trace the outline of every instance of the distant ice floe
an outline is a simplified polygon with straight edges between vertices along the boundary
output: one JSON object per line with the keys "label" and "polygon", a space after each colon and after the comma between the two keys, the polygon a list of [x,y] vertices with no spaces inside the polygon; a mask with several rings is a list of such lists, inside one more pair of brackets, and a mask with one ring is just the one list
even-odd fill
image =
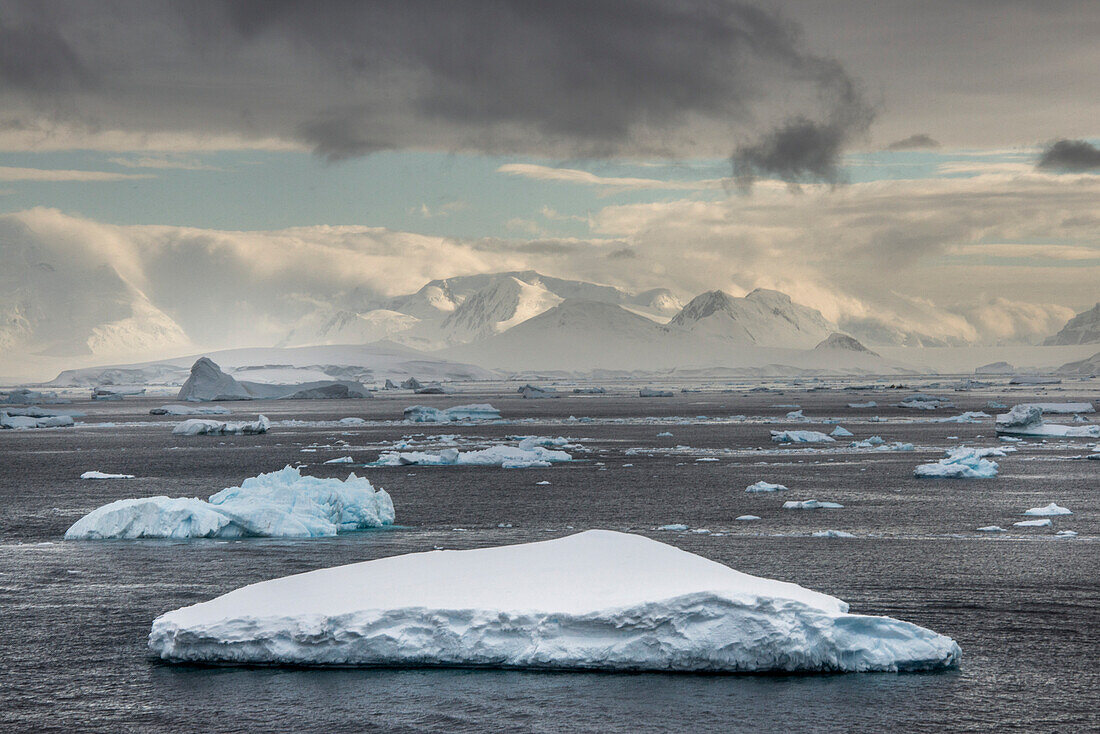
{"label": "distant ice floe", "polygon": [[848,408],[853,409],[866,409],[878,407],[876,401],[867,401],[869,402],[857,403],[847,403]]}
{"label": "distant ice floe", "polygon": [[1058,505],[1053,502],[1043,507],[1037,507],[1026,510],[1023,514],[1027,516],[1044,517],[1070,515],[1074,514],[1069,509]]}
{"label": "distant ice floe", "polygon": [[264,415],[260,415],[255,422],[224,422],[208,419],[190,419],[177,424],[171,432],[175,435],[191,436],[200,435],[249,435],[266,433],[272,424]]}
{"label": "distant ice floe", "polygon": [[853,538],[857,536],[849,532],[829,529],[829,530],[816,531],[812,533],[812,537],[827,538]]}
{"label": "distant ice floe", "polygon": [[991,418],[991,415],[980,411],[968,411],[959,415],[945,418],[936,419],[932,422],[941,423],[979,423],[983,420]]}
{"label": "distant ice floe", "polygon": [[997,533],[1006,532],[1004,528],[996,525],[991,525],[977,528],[977,531],[981,532],[992,533]]}
{"label": "distant ice floe", "polygon": [[780,443],[806,443],[829,442],[835,442],[834,438],[822,432],[806,430],[794,430],[774,431],[771,432],[772,441]]}
{"label": "distant ice floe", "polygon": [[354,463],[353,457],[349,456],[344,456],[324,461],[323,464],[335,464]]}
{"label": "distant ice floe", "polygon": [[358,417],[347,417],[339,419],[338,423],[345,426],[362,425],[366,423],[365,419]]}
{"label": "distant ice floe", "polygon": [[751,493],[762,493],[769,492],[784,491],[788,489],[786,486],[779,484],[774,484],[761,480],[751,485],[747,486],[745,491]]}
{"label": "distant ice floe", "polygon": [[912,443],[902,442],[894,442],[888,444],[885,440],[878,436],[872,436],[867,439],[851,442],[849,447],[860,449],[875,449],[885,451],[914,451],[915,447]]}
{"label": "distant ice floe", "polygon": [[1043,410],[1038,404],[1021,404],[1013,407],[1008,413],[996,416],[995,429],[998,434],[1021,436],[1052,437],[1071,437],[1100,438],[1100,425],[1090,424],[1073,426],[1047,423],[1042,418]]}
{"label": "distant ice floe", "polygon": [[1012,524],[1017,527],[1049,527],[1053,525],[1052,521],[1049,519],[1038,519],[1036,520],[1029,520],[1016,522]]}
{"label": "distant ice floe", "polygon": [[684,524],[676,523],[668,524],[658,527],[657,530],[662,531],[684,531],[688,530],[688,526]]}
{"label": "distant ice floe", "polygon": [[1061,379],[1056,377],[1035,375],[1019,375],[1012,377],[1009,381],[1009,385],[1040,385],[1061,384]]}
{"label": "distant ice floe", "polygon": [[735,518],[736,521],[752,521],[761,520],[760,516],[753,515],[749,514],[744,514],[746,515],[741,515]]}
{"label": "distant ice floe", "polygon": [[150,410],[148,414],[155,415],[190,416],[191,415],[222,415],[229,414],[230,410],[224,406],[220,406],[196,405],[188,406],[176,404],[168,404]]}
{"label": "distant ice floe", "polygon": [[936,396],[917,393],[904,399],[896,407],[909,409],[928,410],[935,410],[941,408],[953,408],[954,406],[948,399]]}
{"label": "distant ice floe", "polygon": [[1066,538],[1070,538],[1075,537],[1079,534],[1075,531],[1071,530],[1062,530],[1055,533],[1055,537]]}
{"label": "distant ice floe", "polygon": [[790,501],[784,502],[782,509],[789,509],[808,510],[817,509],[841,509],[845,506],[841,504],[833,502],[823,502],[813,499],[802,501]]}
{"label": "distant ice floe", "polygon": [[21,430],[66,427],[73,426],[75,422],[72,415],[51,415],[38,417],[30,415],[14,415],[8,412],[0,411],[0,429],[12,429]]}
{"label": "distant ice floe", "polygon": [[664,431],[666,432],[661,432],[655,435],[658,437],[673,437],[673,434],[670,432]]}
{"label": "distant ice floe", "polygon": [[245,479],[240,486],[224,489],[208,499],[156,497],[120,500],[100,507],[77,521],[65,534],[65,540],[162,538],[323,537],[345,531],[391,525],[395,519],[391,497],[382,489],[375,489],[367,479],[350,474],[346,480],[303,476],[298,468],[288,466],[281,470]]}
{"label": "distant ice floe", "polygon": [[556,398],[560,397],[560,393],[551,388],[544,388],[530,384],[526,384],[516,391],[525,399],[533,399]]}
{"label": "distant ice floe", "polygon": [[990,456],[1003,457],[1013,449],[960,447],[946,450],[944,458],[934,463],[920,465],[914,471],[914,475],[919,478],[994,478],[998,472],[998,464],[985,458]]}
{"label": "distant ice floe", "polygon": [[853,672],[934,670],[957,667],[962,653],[956,642],[930,630],[888,617],[849,614],[846,602],[793,584],[751,576],[663,543],[633,534],[594,530],[554,540],[481,549],[410,554],[297,574],[240,588],[213,600],[168,612],[154,620],[148,640],[151,653],[165,661],[233,664],[463,666],[576,670],[717,672]]}
{"label": "distant ice floe", "polygon": [[81,474],[79,479],[86,480],[98,480],[121,479],[131,479],[135,478],[134,475],[128,474],[112,474],[93,470],[91,471],[87,471]]}
{"label": "distant ice floe", "polygon": [[838,425],[830,432],[829,436],[836,438],[851,437],[855,435],[848,430]]}
{"label": "distant ice floe", "polygon": [[465,421],[473,421],[496,420],[501,418],[500,412],[490,404],[467,404],[441,409],[428,406],[416,405],[406,408],[403,413],[404,420],[412,422],[437,423]]}
{"label": "distant ice floe", "polygon": [[639,390],[639,397],[644,398],[669,398],[674,397],[674,393],[672,391],[653,388],[643,388]]}
{"label": "distant ice floe", "polygon": [[499,466],[505,469],[547,467],[554,463],[573,461],[571,454],[561,450],[547,449],[547,445],[567,445],[568,441],[561,436],[556,439],[543,437],[528,437],[521,440],[517,446],[497,445],[483,449],[463,452],[456,449],[447,449],[437,452],[407,452],[391,451],[383,452],[371,466]]}
{"label": "distant ice floe", "polygon": [[1029,407],[1033,406],[1040,408],[1044,414],[1090,414],[1095,412],[1095,408],[1092,402],[1040,402],[1038,403],[1026,403],[1022,406]]}

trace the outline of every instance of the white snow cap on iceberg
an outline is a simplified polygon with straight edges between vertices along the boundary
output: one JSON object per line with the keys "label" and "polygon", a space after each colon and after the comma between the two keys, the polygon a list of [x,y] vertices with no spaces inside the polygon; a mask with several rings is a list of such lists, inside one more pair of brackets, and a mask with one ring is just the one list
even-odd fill
{"label": "white snow cap on iceberg", "polygon": [[500,412],[490,404],[469,404],[443,409],[420,405],[415,405],[404,409],[403,414],[404,420],[412,422],[444,422],[490,420],[500,419]]}
{"label": "white snow cap on iceberg", "polygon": [[341,531],[377,527],[392,524],[394,517],[393,501],[384,490],[374,488],[368,480],[350,474],[346,480],[303,476],[298,468],[288,466],[281,470],[245,479],[240,486],[223,489],[205,501],[194,498],[169,498],[164,496],[121,500],[102,506],[77,521],[65,534],[65,540],[86,539],[294,537],[332,536]]}
{"label": "white snow cap on iceberg", "polygon": [[416,553],[314,571],[246,586],[212,600],[163,614],[153,622],[148,644],[153,653],[166,661],[249,664],[370,665],[456,665],[517,668],[703,672],[834,671],[856,672],[930,670],[956,667],[962,654],[952,639],[915,625],[887,617],[849,614],[846,602],[793,584],[747,575],[720,564],[643,536],[594,529],[556,540],[473,550]]}

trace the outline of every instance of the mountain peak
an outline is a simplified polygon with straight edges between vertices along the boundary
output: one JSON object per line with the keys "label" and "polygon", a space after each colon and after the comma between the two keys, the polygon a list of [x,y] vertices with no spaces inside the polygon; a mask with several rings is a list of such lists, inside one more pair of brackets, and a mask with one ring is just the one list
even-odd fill
{"label": "mountain peak", "polygon": [[1044,341],[1044,346],[1055,346],[1100,343],[1100,301],[1094,307],[1074,316],[1067,323],[1059,332]]}
{"label": "mountain peak", "polygon": [[865,353],[872,355],[878,356],[878,354],[867,348],[855,338],[838,332],[834,332],[815,347],[815,350],[838,350]]}

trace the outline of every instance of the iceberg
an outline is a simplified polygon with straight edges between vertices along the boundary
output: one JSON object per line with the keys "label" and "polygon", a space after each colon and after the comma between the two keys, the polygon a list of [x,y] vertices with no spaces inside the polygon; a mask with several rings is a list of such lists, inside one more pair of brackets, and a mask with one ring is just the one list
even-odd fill
{"label": "iceberg", "polygon": [[813,499],[802,501],[788,501],[783,504],[783,509],[799,509],[803,510],[820,509],[842,509],[843,505],[838,503],[830,502],[823,502]]}
{"label": "iceberg", "polygon": [[219,366],[207,357],[201,357],[192,366],[190,375],[181,388],[177,396],[177,400],[197,402],[239,400],[249,400],[253,398],[241,383],[221,370]]}
{"label": "iceberg", "polygon": [[1095,412],[1095,408],[1092,402],[1063,402],[1059,403],[1045,402],[1040,403],[1032,403],[1022,404],[1025,406],[1034,406],[1040,408],[1044,414],[1090,414]]}
{"label": "iceberg", "polygon": [[917,393],[906,398],[895,407],[924,410],[934,410],[940,408],[945,408],[954,407],[952,403],[946,399],[940,397]]}
{"label": "iceberg", "polygon": [[266,433],[270,427],[270,420],[261,414],[255,422],[224,422],[208,419],[190,419],[177,424],[171,432],[175,435],[246,435]]}
{"label": "iceberg", "polygon": [[794,420],[803,421],[808,420],[804,415],[803,410],[799,409],[792,411],[788,412],[785,417],[789,420]]}
{"label": "iceberg", "polygon": [[852,437],[854,434],[841,426],[837,425],[834,429],[829,435],[835,438],[848,437]]}
{"label": "iceberg", "polygon": [[80,479],[85,480],[125,479],[131,479],[135,478],[134,475],[126,474],[112,474],[93,470],[91,471],[86,471],[80,475]]}
{"label": "iceberg", "polygon": [[1027,516],[1048,517],[1053,516],[1072,515],[1073,513],[1069,509],[1060,506],[1052,502],[1046,506],[1031,508],[1022,513]]}
{"label": "iceberg", "polygon": [[1055,533],[1055,537],[1066,538],[1070,538],[1075,537],[1079,534],[1075,531],[1071,530],[1062,530]]}
{"label": "iceberg", "polygon": [[968,411],[959,415],[940,419],[936,419],[932,422],[943,423],[978,423],[993,416],[986,413],[978,411]]}
{"label": "iceberg", "polygon": [[657,530],[662,531],[684,531],[688,530],[688,526],[684,524],[675,523],[673,524],[668,524],[658,527]]}
{"label": "iceberg", "polygon": [[804,443],[827,442],[835,442],[834,438],[824,433],[815,431],[805,430],[788,430],[784,431],[770,431],[773,442],[786,443]]}
{"label": "iceberg", "polygon": [[751,493],[771,492],[787,490],[788,488],[783,485],[770,483],[762,480],[746,487],[745,491]]}
{"label": "iceberg", "polygon": [[38,417],[29,415],[13,415],[6,412],[0,412],[0,429],[36,429],[74,426],[75,421],[71,415],[50,415]]}
{"label": "iceberg", "polygon": [[119,500],[96,509],[73,524],[64,535],[66,540],[165,538],[319,537],[334,535],[341,531],[380,527],[394,523],[393,501],[384,490],[374,488],[367,479],[350,474],[346,480],[303,476],[298,468],[288,466],[281,470],[245,479],[240,486],[223,489],[205,501],[195,498],[171,498],[163,496]]}
{"label": "iceberg", "polygon": [[534,399],[553,398],[560,397],[559,393],[555,390],[551,388],[542,388],[527,383],[516,391],[525,399]]}
{"label": "iceberg", "polygon": [[829,529],[829,530],[818,531],[811,533],[812,537],[831,538],[853,538],[857,536],[849,532]]}
{"label": "iceberg", "polygon": [[[565,451],[548,449],[541,445],[537,437],[530,437],[520,442],[519,446],[497,445],[483,449],[464,452],[452,448],[437,452],[408,452],[388,451],[382,453],[372,466],[405,466],[409,465],[432,466],[499,466],[503,468],[524,468],[547,467],[554,463],[572,461],[572,456]],[[555,439],[544,439],[551,442]]]}
{"label": "iceberg", "polygon": [[353,457],[349,456],[344,456],[324,461],[323,464],[333,464],[354,463]]}
{"label": "iceberg", "polygon": [[1029,520],[1016,522],[1012,524],[1017,527],[1047,527],[1052,526],[1053,522],[1049,519],[1039,519],[1037,520]]}
{"label": "iceberg", "polygon": [[179,416],[202,415],[220,415],[229,414],[230,410],[223,406],[188,406],[176,404],[170,404],[151,409],[148,414],[155,415],[168,415]]}
{"label": "iceberg", "polygon": [[1071,437],[1100,438],[1100,425],[1089,424],[1073,426],[1058,424],[1048,424],[1042,419],[1043,409],[1037,404],[1021,404],[1013,407],[1008,413],[996,416],[995,429],[998,434],[1021,436],[1052,437]]}
{"label": "iceberg", "polygon": [[461,666],[579,670],[713,672],[851,672],[940,670],[958,666],[962,651],[952,639],[916,625],[887,617],[851,614],[845,601],[789,583],[749,575],[640,535],[593,530],[554,540],[473,550],[415,553],[314,571],[253,584],[200,604],[169,611],[153,620],[148,645],[153,654],[165,661],[183,663],[400,666]]}
{"label": "iceberg", "polygon": [[934,463],[919,465],[914,472],[914,476],[921,478],[992,478],[998,474],[998,464],[985,458],[989,456],[1003,457],[1007,455],[1005,449],[990,448],[976,449],[961,447],[947,450],[944,458]]}
{"label": "iceberg", "polygon": [[981,532],[994,533],[1005,532],[1005,529],[999,526],[993,525],[991,526],[985,526],[977,528],[977,531]]}
{"label": "iceberg", "polygon": [[675,395],[672,391],[653,388],[641,388],[639,391],[639,397],[646,398],[670,398]]}
{"label": "iceberg", "polygon": [[421,422],[436,423],[445,422],[491,420],[500,419],[500,411],[489,404],[467,404],[441,409],[428,406],[416,405],[406,408],[403,413],[404,420],[412,422]]}
{"label": "iceberg", "polygon": [[749,514],[744,514],[746,515],[741,515],[735,518],[736,521],[750,521],[761,520],[760,516],[753,515]]}

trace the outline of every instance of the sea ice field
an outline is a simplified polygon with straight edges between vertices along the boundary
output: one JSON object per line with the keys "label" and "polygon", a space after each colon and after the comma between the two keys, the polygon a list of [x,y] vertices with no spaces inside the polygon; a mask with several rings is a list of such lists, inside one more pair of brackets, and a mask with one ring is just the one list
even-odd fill
{"label": "sea ice field", "polygon": [[[639,397],[639,384],[603,383],[603,394],[572,394],[573,384],[550,384],[561,397],[527,401],[509,384],[458,383],[455,393],[432,396],[382,390],[369,400],[259,400],[213,403],[229,409],[218,421],[271,423],[264,434],[182,435],[172,431],[189,416],[149,412],[172,401],[163,395],[48,406],[74,414],[74,426],[0,430],[0,592],[4,637],[0,655],[0,731],[433,731],[853,731],[909,730],[1086,731],[1097,727],[1100,699],[1100,467],[1096,437],[997,435],[990,403],[1081,403],[1100,399],[1095,381],[960,390],[915,379],[900,388],[854,381],[741,382],[736,385],[644,383],[674,393],[672,397]],[[256,583],[325,568],[435,550],[465,550],[564,538],[588,530],[609,530],[650,538],[751,575],[791,583],[848,602],[851,614],[888,616],[946,635],[961,647],[959,667],[935,672],[753,675],[558,671],[464,667],[230,667],[168,663],[148,648],[154,618]],[[394,523],[314,537],[64,540],[66,531],[90,512],[120,500],[160,497],[204,499],[287,465],[303,476],[345,481],[352,472],[392,498]],[[993,476],[916,476],[917,466],[937,464],[964,449],[997,449]],[[501,419],[405,421],[404,410],[415,404],[437,409],[490,404]],[[839,425],[852,434],[827,442],[773,442],[772,431],[832,433]],[[1100,425],[1098,417],[1043,412],[1048,424]],[[943,396],[944,407],[901,407],[915,394]],[[522,453],[557,452],[553,461],[514,460]],[[823,507],[794,512],[783,504],[811,500]],[[512,461],[463,462],[454,456],[498,456]],[[942,419],[983,411],[992,417],[946,422]],[[405,454],[417,462],[378,459]],[[1050,525],[1017,525],[1040,518]]]}

